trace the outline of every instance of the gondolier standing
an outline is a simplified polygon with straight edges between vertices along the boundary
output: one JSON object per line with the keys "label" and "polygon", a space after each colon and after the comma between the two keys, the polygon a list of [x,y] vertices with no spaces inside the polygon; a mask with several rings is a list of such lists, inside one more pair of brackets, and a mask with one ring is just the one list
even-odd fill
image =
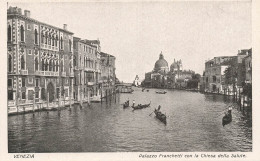
{"label": "gondolier standing", "polygon": [[133,108],[135,104],[135,100],[133,100],[133,106],[132,104]]}
{"label": "gondolier standing", "polygon": [[228,110],[228,114],[231,114],[232,108],[232,106],[229,106]]}
{"label": "gondolier standing", "polygon": [[159,104],[157,111],[160,111],[161,106]]}

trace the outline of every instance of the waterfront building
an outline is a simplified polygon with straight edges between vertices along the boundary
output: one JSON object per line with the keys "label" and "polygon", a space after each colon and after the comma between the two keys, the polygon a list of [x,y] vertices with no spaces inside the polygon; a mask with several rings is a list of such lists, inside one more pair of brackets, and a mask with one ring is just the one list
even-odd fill
{"label": "waterfront building", "polygon": [[167,75],[169,71],[168,62],[165,60],[163,55],[161,51],[159,58],[155,63],[154,68],[151,74],[151,86],[155,88],[166,88],[167,86],[167,82],[168,78],[167,78],[168,76]]}
{"label": "waterfront building", "polygon": [[7,11],[7,45],[8,67],[8,113],[32,110],[45,107],[56,107],[73,103],[73,98],[70,99],[73,88],[73,80],[74,74],[72,57],[73,59],[73,47],[72,40],[73,33],[67,30],[67,25],[64,25],[64,28],[59,28],[39,21],[31,18],[30,11],[25,10],[23,15],[21,8],[14,7],[10,7]]}
{"label": "waterfront building", "polygon": [[183,70],[182,60],[176,61],[175,60],[174,58],[174,62],[171,64],[170,69],[170,74],[172,79],[171,79],[173,83],[172,82],[173,88],[186,88],[187,86],[188,81],[192,79],[192,75],[196,74],[195,73],[194,71],[190,70]]}
{"label": "waterfront building", "polygon": [[133,85],[136,86],[136,87],[141,85],[141,81],[138,75],[137,74],[133,82]]}
{"label": "waterfront building", "polygon": [[230,95],[237,95],[240,93],[242,93],[244,84],[251,81],[251,74],[252,70],[251,65],[251,57],[252,49],[242,49],[244,50],[239,50],[237,55],[235,56],[229,56],[215,57],[205,63],[205,70],[202,77],[201,78],[200,85],[201,83],[201,89],[206,92],[210,92],[223,94]]}
{"label": "waterfront building", "polygon": [[246,76],[245,74],[245,83],[253,84],[252,83],[252,48],[248,50],[248,57],[247,55],[244,59],[245,71]]}
{"label": "waterfront building", "polygon": [[117,79],[116,77],[115,70],[116,70],[115,63],[116,57],[107,53],[102,52],[100,53],[101,59],[100,58],[101,72],[101,77],[100,82],[102,82],[102,97],[104,97],[113,94],[115,91],[115,83]]}
{"label": "waterfront building", "polygon": [[74,82],[75,82],[74,87],[74,99],[79,103],[90,102],[91,100],[96,101],[100,100],[101,92],[101,86],[99,80],[101,75],[100,64],[100,41],[96,44],[89,40],[82,40],[78,37],[74,37],[73,39],[74,51],[74,69],[75,73]]}
{"label": "waterfront building", "polygon": [[232,60],[233,56],[222,56],[220,57],[214,57],[214,58],[210,60],[205,62],[205,74],[203,77],[203,78],[205,82],[201,83],[205,85],[205,92],[221,93],[224,94],[225,80],[224,73],[230,64],[230,60]]}

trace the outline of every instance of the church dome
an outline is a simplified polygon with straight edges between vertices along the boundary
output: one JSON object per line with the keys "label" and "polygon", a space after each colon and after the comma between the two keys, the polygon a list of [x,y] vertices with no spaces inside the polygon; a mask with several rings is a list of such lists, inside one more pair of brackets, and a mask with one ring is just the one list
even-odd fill
{"label": "church dome", "polygon": [[154,66],[154,70],[157,71],[163,69],[168,68],[168,63],[164,58],[163,54],[160,54],[159,59],[160,60],[157,60]]}
{"label": "church dome", "polygon": [[177,63],[175,62],[171,64],[170,68],[173,69],[177,69],[178,67]]}

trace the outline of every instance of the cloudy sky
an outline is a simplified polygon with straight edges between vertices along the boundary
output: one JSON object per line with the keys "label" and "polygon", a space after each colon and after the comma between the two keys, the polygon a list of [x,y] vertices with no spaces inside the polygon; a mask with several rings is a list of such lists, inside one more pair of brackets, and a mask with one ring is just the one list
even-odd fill
{"label": "cloudy sky", "polygon": [[182,59],[184,69],[191,69],[198,73],[202,74],[205,61],[216,56],[229,56],[236,55],[239,49],[251,48],[251,2],[242,1],[238,2],[126,2],[128,3],[118,2],[110,3],[106,2],[98,3],[94,2],[76,3],[9,3],[8,6],[16,6],[31,11],[31,17],[40,21],[51,24],[58,27],[62,27],[64,23],[68,25],[68,29],[73,32],[75,36],[85,39],[99,39],[101,42],[101,47],[102,51],[116,56],[116,74],[119,79],[126,82],[132,82],[136,74],[143,78],[145,73],[152,70],[155,62],[159,57],[161,50],[170,67],[174,59]]}

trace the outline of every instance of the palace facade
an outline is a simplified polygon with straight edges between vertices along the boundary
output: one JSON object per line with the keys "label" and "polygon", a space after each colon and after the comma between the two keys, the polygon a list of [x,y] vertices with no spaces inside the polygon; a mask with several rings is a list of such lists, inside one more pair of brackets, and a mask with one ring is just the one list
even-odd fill
{"label": "palace facade", "polygon": [[[73,32],[69,31],[66,24],[62,28],[56,27],[46,23],[31,18],[30,11],[26,10],[22,14],[22,9],[17,7],[9,7],[7,11],[7,43],[8,77],[8,113],[22,112],[44,108],[60,107],[83,101],[84,102],[94,100],[100,101],[102,88],[101,73],[101,49],[99,40],[90,40],[73,37]],[[112,71],[113,75],[112,80],[116,80],[114,62]]]}

